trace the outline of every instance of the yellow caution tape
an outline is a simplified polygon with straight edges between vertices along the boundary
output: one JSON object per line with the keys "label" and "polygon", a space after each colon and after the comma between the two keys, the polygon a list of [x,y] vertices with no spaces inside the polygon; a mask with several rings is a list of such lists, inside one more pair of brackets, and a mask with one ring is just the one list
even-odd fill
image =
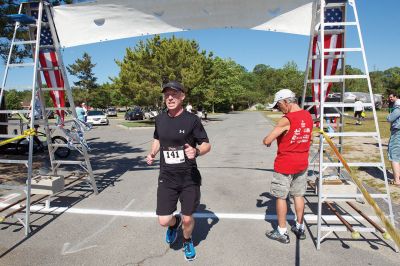
{"label": "yellow caution tape", "polygon": [[[346,161],[343,157],[339,152],[335,145],[327,134],[322,130],[317,132],[321,133],[332,149],[338,158],[350,175],[350,176],[359,189],[370,206],[373,208],[375,213],[379,218],[383,224],[386,230],[399,248],[400,246],[400,231],[396,229],[386,217],[382,210],[379,207],[375,201],[370,195],[361,182],[358,177],[354,176],[351,170]],[[387,238],[387,233],[386,236]]]}
{"label": "yellow caution tape", "polygon": [[0,146],[5,145],[7,144],[15,141],[29,136],[33,136],[36,135],[36,131],[33,129],[26,129],[28,130],[24,130],[23,134],[12,138],[1,141],[0,142]]}
{"label": "yellow caution tape", "polygon": [[32,136],[36,135],[36,133],[35,129],[27,129],[26,131],[25,129],[23,135],[26,136]]}

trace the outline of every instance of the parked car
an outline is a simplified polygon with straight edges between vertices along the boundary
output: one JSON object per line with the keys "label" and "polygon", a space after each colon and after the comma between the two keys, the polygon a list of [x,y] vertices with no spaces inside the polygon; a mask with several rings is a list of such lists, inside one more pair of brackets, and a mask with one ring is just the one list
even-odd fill
{"label": "parked car", "polygon": [[136,107],[136,108],[129,110],[125,113],[125,120],[143,120],[144,116],[144,114],[142,110],[140,108]]}
{"label": "parked car", "polygon": [[[344,102],[347,103],[351,103],[355,102],[356,97],[357,98],[361,101],[365,103],[371,103],[370,93],[360,92],[345,92],[344,95]],[[379,110],[380,109],[381,109],[383,104],[382,95],[378,94],[373,94],[375,104],[375,108]],[[366,109],[370,109],[372,108],[368,108]]]}
{"label": "parked car", "polygon": [[87,122],[94,125],[108,125],[109,123],[109,121],[106,114],[102,111],[96,111],[90,110],[92,111],[88,111],[87,118]]}
{"label": "parked car", "polygon": [[149,108],[148,109],[144,111],[144,118],[150,120],[156,119],[155,118],[159,113],[159,111]]}
{"label": "parked car", "polygon": [[127,110],[127,108],[125,107],[117,107],[117,111],[120,112],[126,112]]}
{"label": "parked car", "polygon": [[[327,115],[329,114],[329,116],[340,116],[340,115],[336,109],[332,107],[328,107],[324,108],[324,114]],[[339,97],[335,97],[338,95],[331,95],[331,97],[327,97],[325,101],[328,102],[340,102],[340,95]],[[310,106],[305,104],[304,109],[309,110],[310,114],[315,115],[316,108],[312,107],[310,109]],[[313,102],[313,100],[312,96],[306,96],[305,101],[306,103],[311,102]],[[301,106],[302,98],[302,96],[298,98],[298,102]]]}
{"label": "parked car", "polygon": [[108,117],[113,116],[117,117],[117,112],[116,108],[112,107],[111,107],[107,109],[106,112],[106,113]]}

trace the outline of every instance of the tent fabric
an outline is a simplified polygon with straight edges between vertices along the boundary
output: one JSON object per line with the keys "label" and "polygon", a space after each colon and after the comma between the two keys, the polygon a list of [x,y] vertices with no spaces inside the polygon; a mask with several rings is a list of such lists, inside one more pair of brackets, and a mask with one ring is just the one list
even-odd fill
{"label": "tent fabric", "polygon": [[58,6],[53,8],[54,21],[62,47],[69,47],[125,38],[154,34],[200,29],[215,28],[235,28],[274,31],[294,34],[309,35],[312,16],[312,0],[195,0],[98,0],[76,4]]}

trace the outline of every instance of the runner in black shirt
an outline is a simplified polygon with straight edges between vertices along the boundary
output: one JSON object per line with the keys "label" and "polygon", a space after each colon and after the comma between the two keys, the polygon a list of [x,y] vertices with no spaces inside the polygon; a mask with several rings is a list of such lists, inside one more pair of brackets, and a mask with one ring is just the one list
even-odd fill
{"label": "runner in black shirt", "polygon": [[[160,150],[160,171],[157,194],[157,213],[160,225],[168,228],[166,236],[166,243],[171,244],[177,239],[177,231],[180,225],[183,224],[183,246],[186,260],[195,260],[196,254],[191,237],[194,226],[194,219],[192,215],[195,211],[200,202],[200,193],[201,177],[196,165],[196,157],[208,153],[211,148],[208,138],[199,118],[195,115],[188,112],[183,109],[183,101],[185,97],[184,87],[176,81],[172,81],[163,86],[163,93],[168,111],[156,117],[156,125],[154,133],[154,139],[150,153],[147,157],[147,162],[150,166],[154,161],[156,155]],[[181,203],[181,211],[182,215],[172,215],[176,209],[178,198]]]}

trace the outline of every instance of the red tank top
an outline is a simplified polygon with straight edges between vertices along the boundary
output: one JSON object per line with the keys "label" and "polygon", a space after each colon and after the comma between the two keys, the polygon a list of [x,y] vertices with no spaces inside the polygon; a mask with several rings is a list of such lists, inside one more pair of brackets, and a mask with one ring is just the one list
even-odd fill
{"label": "red tank top", "polygon": [[305,110],[298,111],[289,113],[284,116],[290,121],[290,128],[287,133],[282,135],[277,138],[278,147],[277,156],[274,163],[274,170],[279,173],[286,174],[295,174],[305,170],[308,166],[308,161],[313,122],[312,118],[309,112]]}

